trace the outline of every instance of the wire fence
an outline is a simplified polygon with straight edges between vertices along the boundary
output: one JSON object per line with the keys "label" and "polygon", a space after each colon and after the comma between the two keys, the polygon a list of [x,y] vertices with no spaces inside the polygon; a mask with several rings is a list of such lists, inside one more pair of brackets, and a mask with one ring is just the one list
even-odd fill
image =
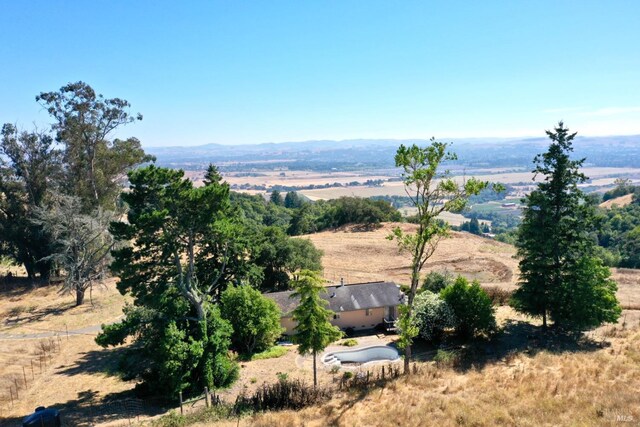
{"label": "wire fence", "polygon": [[26,349],[21,347],[23,353],[19,355],[11,357],[4,366],[5,373],[0,379],[0,417],[4,415],[4,412],[18,403],[34,385],[39,378],[42,377],[53,364],[55,356],[61,352],[64,340],[58,334],[54,336],[37,340],[31,354],[25,353]]}

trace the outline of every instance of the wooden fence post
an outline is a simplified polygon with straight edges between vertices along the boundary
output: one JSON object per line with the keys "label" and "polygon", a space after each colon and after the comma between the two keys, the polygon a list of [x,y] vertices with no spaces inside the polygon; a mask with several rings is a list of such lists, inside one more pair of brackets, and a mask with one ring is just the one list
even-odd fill
{"label": "wooden fence post", "polygon": [[31,359],[31,368],[32,376],[32,380],[36,379],[35,378],[34,372],[33,359]]}
{"label": "wooden fence post", "polygon": [[13,400],[13,392],[11,386],[10,386],[9,390],[10,392],[11,406],[13,406],[14,405]]}
{"label": "wooden fence post", "polygon": [[19,398],[18,386],[17,379],[14,378],[14,382],[16,389],[16,400],[20,399]]}
{"label": "wooden fence post", "polygon": [[179,392],[180,409],[181,415],[183,415],[183,398],[182,391]]}
{"label": "wooden fence post", "polygon": [[25,386],[25,390],[27,387],[27,382],[26,371],[24,366],[22,366],[23,370],[23,375]]}
{"label": "wooden fence post", "polygon": [[205,386],[204,388],[205,400],[206,407],[209,408],[210,404],[209,399],[209,394],[208,387]]}

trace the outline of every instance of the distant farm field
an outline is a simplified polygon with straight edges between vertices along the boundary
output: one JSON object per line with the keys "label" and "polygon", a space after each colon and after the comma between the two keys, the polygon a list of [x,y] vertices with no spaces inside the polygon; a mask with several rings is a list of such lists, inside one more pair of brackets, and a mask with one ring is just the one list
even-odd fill
{"label": "distant farm field", "polygon": [[[336,187],[320,189],[302,190],[299,192],[312,200],[325,199],[333,199],[345,196],[367,197],[378,196],[406,196],[405,188],[402,182],[395,181],[393,182],[385,182],[381,187],[367,187],[363,186],[351,187]],[[612,185],[616,178],[622,177],[630,179],[634,181],[640,181],[640,168],[626,168],[592,167],[581,170],[593,181],[583,186],[603,186]],[[531,183],[533,179],[533,174],[529,172],[502,172],[490,174],[467,174],[466,178],[473,177],[482,180],[507,184]],[[465,177],[457,175],[456,179],[462,181]]]}

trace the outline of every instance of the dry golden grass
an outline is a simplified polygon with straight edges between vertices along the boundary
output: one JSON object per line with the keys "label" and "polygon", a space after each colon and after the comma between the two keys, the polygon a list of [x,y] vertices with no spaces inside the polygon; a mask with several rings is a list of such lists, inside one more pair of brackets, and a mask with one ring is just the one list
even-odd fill
{"label": "dry golden grass", "polygon": [[[89,413],[89,405],[100,406],[101,400],[110,395],[112,396],[131,390],[134,384],[120,380],[117,376],[108,375],[107,371],[113,371],[117,358],[114,351],[101,349],[94,341],[95,334],[88,334],[59,339],[59,350],[47,352],[47,360],[40,371],[40,343],[50,341],[46,339],[3,341],[0,353],[0,399],[1,417],[18,420],[32,412],[37,405],[64,407],[71,418],[73,411]],[[9,386],[13,386],[14,404],[10,405]],[[15,382],[16,378],[19,386],[18,394],[19,398],[15,399]],[[23,365],[26,371],[27,386],[24,386]],[[31,360],[34,364],[34,370],[32,375],[31,368]]]}
{"label": "dry golden grass", "polygon": [[[298,186],[321,185],[337,183],[345,184],[356,181],[363,182],[370,180],[388,179],[393,176],[382,171],[357,171],[335,172],[319,172],[295,170],[291,170],[279,171],[261,171],[258,176],[244,176],[243,173],[232,172],[224,174],[224,180],[232,185],[234,184],[241,185],[246,183],[252,185],[264,185],[267,187],[271,187],[275,185],[290,186]],[[204,176],[204,171],[188,171],[184,173],[197,184],[201,183]]]}
{"label": "dry golden grass", "polygon": [[[521,354],[510,357],[508,361],[489,364],[482,369],[464,372],[436,370],[425,363],[425,372],[416,378],[402,380],[364,396],[342,395],[320,408],[310,408],[299,413],[287,412],[267,414],[240,422],[258,425],[419,425],[423,424],[514,425],[603,425],[614,415],[631,413],[637,421],[638,396],[631,393],[639,388],[640,350],[640,311],[625,311],[619,325],[604,327],[590,334],[597,341],[604,339],[612,343],[611,347],[589,352],[542,353],[532,357]],[[18,420],[38,405],[63,405],[68,409],[86,413],[89,405],[99,405],[107,395],[121,396],[135,385],[105,373],[113,369],[119,350],[102,350],[93,341],[96,331],[59,341],[60,352],[50,352],[51,357],[43,375],[39,374],[39,365],[35,366],[34,378],[30,378],[31,360],[38,361],[40,340],[0,340],[0,400],[1,416]],[[58,294],[56,287],[16,290],[2,289],[0,334],[24,334],[52,330],[77,329],[113,320],[120,315],[124,299],[115,291],[113,281],[108,281],[106,289],[94,292],[96,307],[73,308],[73,296]],[[368,232],[354,232],[347,228],[306,236],[324,251],[325,277],[336,280],[343,276],[349,283],[372,280],[392,280],[406,284],[408,277],[408,255],[399,253],[395,243],[385,239],[392,227],[398,225],[409,231],[414,227],[408,224],[384,224],[380,229]],[[445,270],[479,279],[483,284],[513,289],[518,278],[514,247],[466,233],[453,233],[453,237],[443,241],[426,270]],[[281,358],[243,362],[240,382],[221,395],[228,402],[243,390],[250,391],[264,382],[275,382],[277,372],[287,373],[289,377],[312,381],[311,358],[299,357],[294,348]],[[640,305],[640,271],[619,269],[614,271],[614,277],[619,283],[619,297],[624,307]],[[501,324],[526,320],[505,307],[498,309],[498,319]],[[20,400],[12,408],[7,400],[9,387],[17,381],[19,385]],[[320,371],[321,384],[329,384],[334,379],[329,372]],[[22,388],[20,380],[24,365],[27,377],[27,389]],[[7,318],[8,312],[13,312],[16,316]]]}
{"label": "dry golden grass", "polygon": [[[579,425],[593,426],[613,425],[622,420],[633,421],[637,424],[640,419],[640,353],[640,325],[637,318],[633,323],[618,326],[613,330],[602,328],[589,334],[589,340],[581,344],[552,346],[538,352],[527,342],[516,351],[509,351],[466,368],[439,368],[432,362],[418,362],[420,371],[417,375],[397,380],[380,389],[373,388],[364,393],[343,393],[336,396],[327,404],[297,412],[287,411],[261,414],[242,420],[241,425],[262,426],[375,426],[396,425],[400,426],[461,425],[485,426],[502,425],[510,426]],[[507,308],[501,308],[498,317],[505,326],[505,319],[524,320]]]}
{"label": "dry golden grass", "polygon": [[[343,277],[349,283],[382,280],[391,280],[401,283],[408,283],[410,272],[408,255],[398,251],[396,242],[385,239],[396,225],[407,231],[415,230],[415,225],[387,223],[375,230],[363,232],[353,231],[353,227],[346,227],[333,231],[328,231],[301,237],[310,239],[319,249],[324,251],[323,262],[325,278],[336,281]],[[482,283],[503,286],[507,288],[514,288],[516,279],[514,273],[517,269],[517,261],[511,257],[516,253],[512,246],[466,233],[453,232],[450,238],[442,240],[434,256],[425,267],[425,271],[435,270],[440,271],[447,270],[454,274],[461,274],[472,279],[478,279]]]}
{"label": "dry golden grass", "polygon": [[[31,412],[37,406],[63,405],[69,408],[78,408],[86,403],[87,396],[91,396],[91,401],[96,403],[109,394],[130,390],[134,384],[122,381],[114,376],[109,376],[105,372],[112,369],[117,360],[113,351],[100,349],[94,342],[100,324],[115,321],[120,314],[125,300],[115,289],[115,280],[111,279],[93,290],[93,306],[88,298],[83,306],[75,307],[74,295],[62,295],[56,285],[33,287],[20,279],[18,284],[0,286],[0,387],[0,416],[11,419],[15,422]],[[66,333],[67,329],[73,333],[67,338]],[[24,273],[17,269],[13,275]],[[11,394],[15,400],[11,406]]]}
{"label": "dry golden grass", "polygon": [[0,293],[2,297],[0,301],[0,334],[10,334],[14,335],[53,332],[64,333],[67,329],[72,330],[114,321],[122,314],[122,308],[126,299],[120,295],[115,286],[115,279],[110,279],[94,287],[91,300],[88,291],[83,305],[76,307],[74,294],[60,294],[60,286],[52,285],[33,287],[27,284],[21,284],[16,286],[0,285]]}
{"label": "dry golden grass", "polygon": [[[392,228],[398,226],[407,231],[415,230],[415,226],[411,224],[402,224],[386,223],[376,230],[370,231],[354,231],[352,226],[300,237],[309,239],[320,249],[324,251],[323,259],[324,275],[328,280],[338,282],[342,276],[349,283],[383,280],[390,280],[405,284],[409,282],[410,271],[408,255],[398,252],[396,243],[386,239]],[[485,286],[497,286],[511,290],[515,289],[518,278],[518,260],[514,258],[516,249],[512,246],[468,233],[452,232],[450,238],[442,240],[434,256],[427,262],[424,272],[447,270],[453,274],[460,274],[470,279],[477,279]],[[613,279],[618,283],[618,298],[625,309],[640,309],[640,270],[613,268]]]}
{"label": "dry golden grass", "polygon": [[633,198],[633,194],[628,194],[623,196],[622,196],[612,199],[606,201],[600,204],[599,206],[605,208],[612,208],[614,205],[619,207],[623,207],[628,205],[632,203]]}

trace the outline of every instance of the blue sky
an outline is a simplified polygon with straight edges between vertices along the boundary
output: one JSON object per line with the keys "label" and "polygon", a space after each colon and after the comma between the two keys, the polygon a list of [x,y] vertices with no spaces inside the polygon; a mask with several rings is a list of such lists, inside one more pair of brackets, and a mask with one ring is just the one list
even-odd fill
{"label": "blue sky", "polygon": [[84,80],[105,96],[126,98],[145,119],[120,133],[139,137],[145,146],[256,143],[315,139],[539,136],[560,119],[584,135],[640,134],[640,1],[522,1],[226,1],[219,2],[31,1],[0,1],[0,122],[16,122],[24,127],[47,124],[47,115],[33,100],[38,92],[54,90],[71,81]]}

